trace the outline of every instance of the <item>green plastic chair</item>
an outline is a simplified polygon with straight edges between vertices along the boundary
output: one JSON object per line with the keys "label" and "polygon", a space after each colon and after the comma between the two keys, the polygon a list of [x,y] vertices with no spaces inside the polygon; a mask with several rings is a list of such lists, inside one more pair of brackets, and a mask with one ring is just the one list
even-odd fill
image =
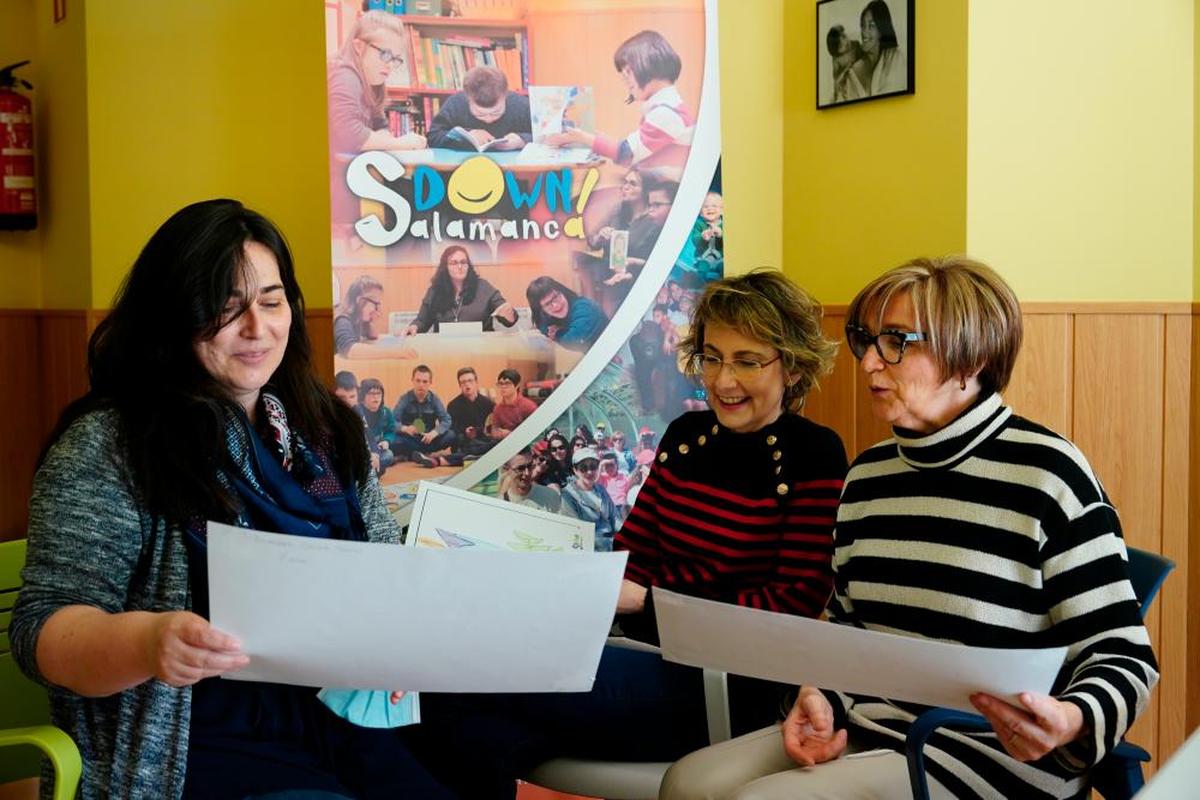
{"label": "green plastic chair", "polygon": [[55,777],[53,796],[55,800],[67,800],[76,796],[81,772],[81,758],[76,745],[64,731],[50,724],[47,696],[43,688],[25,677],[19,670],[12,656],[9,635],[12,612],[21,583],[20,572],[25,560],[26,540],[0,542],[0,699],[0,784],[40,776],[42,754],[53,764]]}

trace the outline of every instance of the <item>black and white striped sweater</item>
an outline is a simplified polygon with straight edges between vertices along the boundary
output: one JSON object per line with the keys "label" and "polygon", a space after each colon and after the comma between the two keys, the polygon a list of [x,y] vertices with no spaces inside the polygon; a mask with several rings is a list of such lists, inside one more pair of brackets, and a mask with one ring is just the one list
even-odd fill
{"label": "black and white striped sweater", "polygon": [[[1159,673],[1128,577],[1126,552],[1117,515],[1082,453],[1069,441],[1012,413],[995,393],[981,400],[947,427],[926,437],[896,428],[895,437],[866,450],[851,467],[841,499],[835,534],[835,594],[828,610],[833,621],[886,632],[976,646],[1026,648],[1068,646],[1068,658],[1051,693],[1083,711],[1086,736],[1029,765],[1007,756],[994,734],[936,733],[925,750],[931,774],[959,797],[1077,798],[1087,794],[1086,770],[1113,747],[1145,705]],[[879,698],[830,693],[838,718],[901,752],[909,724],[924,708]]]}

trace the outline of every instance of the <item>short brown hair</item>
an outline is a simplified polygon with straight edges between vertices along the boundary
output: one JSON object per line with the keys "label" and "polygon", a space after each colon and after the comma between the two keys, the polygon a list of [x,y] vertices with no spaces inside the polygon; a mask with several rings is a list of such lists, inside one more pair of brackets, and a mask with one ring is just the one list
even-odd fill
{"label": "short brown hair", "polygon": [[463,90],[469,99],[484,108],[491,108],[497,105],[501,99],[506,97],[508,86],[505,74],[498,69],[487,66],[477,66],[467,71],[463,80]]}
{"label": "short brown hair", "polygon": [[694,356],[704,351],[704,328],[712,323],[727,326],[753,339],[769,344],[779,351],[785,373],[797,379],[785,389],[783,400],[785,410],[798,414],[809,392],[817,386],[819,377],[831,371],[838,344],[826,338],[821,329],[822,305],[798,285],[777,270],[762,268],[745,274],[709,283],[693,311],[689,333],[679,343],[679,351],[687,357],[690,370]]}
{"label": "short brown hair", "polygon": [[889,302],[899,294],[908,293],[913,307],[917,329],[927,335],[926,345],[944,380],[976,374],[984,392],[1001,391],[1007,386],[1022,343],[1023,327],[1020,305],[1010,286],[989,266],[961,254],[937,258],[917,258],[884,273],[859,292],[849,307],[847,321],[877,331]]}

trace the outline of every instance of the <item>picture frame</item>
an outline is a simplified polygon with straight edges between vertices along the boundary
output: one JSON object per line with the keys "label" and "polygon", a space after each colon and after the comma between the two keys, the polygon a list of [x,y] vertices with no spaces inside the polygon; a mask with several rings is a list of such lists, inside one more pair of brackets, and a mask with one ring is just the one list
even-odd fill
{"label": "picture frame", "polygon": [[887,97],[915,93],[915,0],[819,0],[816,9],[816,108],[825,109]]}

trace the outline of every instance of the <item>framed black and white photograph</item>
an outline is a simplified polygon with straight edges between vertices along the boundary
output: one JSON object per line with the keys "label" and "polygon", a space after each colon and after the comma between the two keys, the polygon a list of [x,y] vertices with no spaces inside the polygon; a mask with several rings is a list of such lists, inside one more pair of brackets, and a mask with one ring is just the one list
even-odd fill
{"label": "framed black and white photograph", "polygon": [[914,73],[914,0],[821,0],[817,5],[817,108],[821,109],[878,98],[913,93],[915,88]]}

